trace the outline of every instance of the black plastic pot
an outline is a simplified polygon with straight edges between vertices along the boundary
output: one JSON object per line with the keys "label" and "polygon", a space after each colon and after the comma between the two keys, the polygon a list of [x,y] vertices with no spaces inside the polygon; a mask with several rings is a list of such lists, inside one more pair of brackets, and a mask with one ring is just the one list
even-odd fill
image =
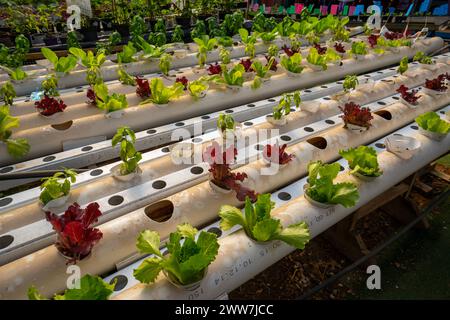
{"label": "black plastic pot", "polygon": [[90,42],[95,41],[98,39],[98,35],[96,27],[91,27],[93,26],[86,28],[82,28],[81,27],[80,32],[83,36],[83,41],[86,42]]}
{"label": "black plastic pot", "polygon": [[176,23],[181,26],[185,29],[189,28],[191,25],[191,17],[186,17],[178,16],[180,17],[176,17]]}
{"label": "black plastic pot", "polygon": [[57,37],[49,36],[47,36],[44,40],[45,45],[48,46],[53,46],[58,44],[58,40]]}
{"label": "black plastic pot", "polygon": [[129,25],[127,24],[122,25],[116,24],[115,23],[114,28],[123,38],[128,37],[130,36]]}

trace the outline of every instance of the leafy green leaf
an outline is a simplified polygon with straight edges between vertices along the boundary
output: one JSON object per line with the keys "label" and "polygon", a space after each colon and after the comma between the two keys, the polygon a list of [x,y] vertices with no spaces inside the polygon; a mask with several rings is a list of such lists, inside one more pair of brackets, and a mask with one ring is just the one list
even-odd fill
{"label": "leafy green leaf", "polygon": [[310,235],[308,227],[305,222],[300,222],[295,224],[289,225],[288,227],[284,228],[278,233],[275,235],[274,239],[280,240],[286,243],[299,249],[304,249],[306,244],[310,241]]}
{"label": "leafy green leaf", "polygon": [[147,230],[145,230],[140,233],[137,240],[136,246],[139,250],[141,253],[154,254],[161,257],[161,253],[159,249],[160,245],[160,238],[158,233],[153,231]]}
{"label": "leafy green leaf", "polygon": [[48,299],[39,293],[37,289],[33,286],[31,286],[28,290],[27,295],[29,300],[48,300]]}
{"label": "leafy green leaf", "polygon": [[360,146],[357,148],[351,148],[347,150],[340,150],[339,153],[342,157],[348,161],[350,169],[352,169],[352,173],[357,172],[366,176],[373,177],[381,176],[382,172],[379,168],[377,157],[377,153],[375,149],[371,147],[364,146]]}
{"label": "leafy green leaf", "polygon": [[440,118],[439,115],[434,112],[430,111],[419,116],[415,119],[417,123],[422,129],[433,132],[443,134],[447,134],[450,130],[450,123]]}
{"label": "leafy green leaf", "polygon": [[278,232],[278,230],[280,227],[280,221],[269,217],[259,221],[256,223],[252,231],[252,234],[254,238],[258,241],[267,241],[273,239],[274,235]]}
{"label": "leafy green leaf", "polygon": [[[246,224],[244,217],[239,209],[235,207],[228,205],[222,205],[219,211],[219,217],[221,218],[220,225],[221,229],[226,231],[227,230],[231,229],[233,226],[238,225],[245,226]],[[250,209],[253,211],[253,208]]]}
{"label": "leafy green leaf", "polygon": [[142,283],[153,283],[156,279],[162,269],[162,260],[159,258],[155,257],[151,257],[146,259],[141,263],[137,269],[133,270],[133,276]]}
{"label": "leafy green leaf", "polygon": [[80,289],[67,289],[63,295],[56,295],[54,300],[107,300],[109,296],[114,292],[115,283],[111,284],[104,282],[101,278],[97,276],[85,275],[80,280]]}
{"label": "leafy green leaf", "polygon": [[198,230],[187,223],[185,223],[177,226],[177,230],[181,237],[194,239],[195,236],[198,232]]}

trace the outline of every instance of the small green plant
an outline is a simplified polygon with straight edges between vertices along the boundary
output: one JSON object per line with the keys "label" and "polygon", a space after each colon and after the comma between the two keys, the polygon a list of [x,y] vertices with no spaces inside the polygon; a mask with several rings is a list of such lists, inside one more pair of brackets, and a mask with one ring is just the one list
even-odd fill
{"label": "small green plant", "polygon": [[142,157],[141,153],[136,150],[134,145],[136,141],[135,133],[128,127],[120,127],[112,139],[112,146],[114,147],[120,143],[120,159],[122,160],[122,164],[120,166],[120,175],[127,175],[136,172],[138,168],[138,164]]}
{"label": "small green plant", "polygon": [[112,95],[109,95],[107,86],[103,83],[98,83],[94,85],[94,90],[96,98],[96,104],[99,109],[103,110],[107,113],[118,111],[124,109],[128,107],[128,103],[126,99],[126,95],[124,94],[113,93]]}
{"label": "small green plant", "polygon": [[56,72],[64,73],[68,73],[76,67],[77,61],[76,57],[69,55],[65,57],[58,58],[56,54],[50,49],[46,48],[42,48],[41,51],[44,57],[48,60],[53,64],[53,67]]}
{"label": "small green plant", "polygon": [[443,134],[448,134],[450,130],[450,123],[446,121],[441,119],[437,113],[431,111],[426,113],[425,113],[417,117],[415,120],[419,126],[420,127],[425,130],[432,132]]}
{"label": "small green plant", "polygon": [[207,58],[207,53],[214,49],[214,48],[217,44],[217,39],[215,38],[210,39],[208,35],[204,35],[200,38],[193,38],[194,42],[198,45],[198,51],[197,56],[199,64],[200,67],[203,68],[206,62]]}
{"label": "small green plant", "polygon": [[129,74],[121,67],[119,67],[118,72],[119,80],[122,84],[131,86],[135,86],[136,85],[136,81],[134,77]]}
{"label": "small green plant", "polygon": [[59,96],[59,93],[57,89],[58,87],[58,79],[53,75],[50,76],[43,81],[41,86],[43,91],[44,91],[44,95],[51,97],[54,97]]}
{"label": "small green plant", "polygon": [[177,231],[170,234],[168,241],[166,245],[169,255],[163,255],[159,249],[161,245],[159,233],[147,229],[139,234],[136,245],[140,253],[152,255],[144,260],[138,268],[133,271],[134,277],[142,283],[153,283],[161,271],[164,270],[169,278],[173,281],[182,285],[187,285],[199,281],[203,278],[205,271],[209,264],[215,260],[219,247],[217,236],[213,233],[202,231],[198,234],[198,230],[188,224],[177,225]]}
{"label": "small green plant", "polygon": [[0,65],[0,69],[1,69],[8,73],[9,76],[11,80],[18,81],[20,81],[25,79],[28,77],[27,73],[20,67],[13,69]]}
{"label": "small green plant", "polygon": [[413,58],[413,61],[417,61],[422,64],[433,64],[433,61],[431,57],[426,55],[421,51],[418,51]]}
{"label": "small green plant", "polygon": [[189,82],[187,87],[189,94],[195,98],[201,98],[205,94],[209,87],[206,78],[200,78],[200,79],[192,81]]}
{"label": "small green plant", "polygon": [[81,46],[80,45],[75,31],[71,31],[67,33],[67,45],[68,49],[73,48],[80,48],[81,50]]}
{"label": "small green plant", "polygon": [[408,69],[408,60],[409,62],[407,55],[400,60],[399,68],[398,66],[397,72],[400,74],[404,74]]}
{"label": "small green plant", "polygon": [[250,36],[248,31],[246,29],[242,28],[238,30],[241,38],[241,40],[245,45],[245,52],[252,60],[255,56],[255,42],[256,44],[258,34],[256,32],[254,33]]}
{"label": "small green plant", "polygon": [[180,25],[176,25],[172,34],[171,42],[174,43],[184,43],[184,31]]}
{"label": "small green plant", "polygon": [[121,36],[119,32],[115,31],[110,35],[106,41],[98,42],[96,47],[97,51],[102,50],[103,50],[105,54],[111,54],[115,46],[119,44],[121,41]]}
{"label": "small green plant", "polygon": [[334,184],[333,181],[337,176],[340,170],[340,163],[324,164],[320,161],[312,162],[308,165],[308,181],[309,185],[305,192],[312,199],[318,202],[328,204],[340,204],[347,208],[354,206],[359,198],[358,190],[355,184],[347,182]]}
{"label": "small green plant", "polygon": [[0,142],[6,143],[7,151],[12,157],[17,158],[23,157],[31,149],[26,139],[21,138],[19,139],[11,139],[12,132],[11,129],[18,127],[20,123],[19,118],[10,116],[9,106],[5,105],[0,107]]}
{"label": "small green plant", "polygon": [[[93,276],[87,274],[80,278],[80,288],[66,289],[63,295],[59,295],[55,294],[53,298],[55,300],[107,300],[110,295],[114,292],[116,281],[110,284],[103,281],[101,277]],[[32,285],[28,290],[28,300],[47,300],[44,296],[39,293],[37,289]]]}
{"label": "small green plant", "polygon": [[345,92],[349,92],[350,90],[354,90],[359,83],[358,79],[356,75],[346,75],[344,79],[343,86],[343,88]]}
{"label": "small green plant", "polygon": [[269,57],[273,57],[277,58],[279,55],[279,50],[280,50],[278,46],[274,44],[273,44],[269,46],[268,51],[268,55]]}
{"label": "small green plant", "polygon": [[85,52],[84,50],[77,48],[70,48],[69,51],[71,54],[78,58],[78,59],[85,68],[87,68],[87,75],[86,77],[88,84],[93,85],[102,81],[102,77],[100,69],[103,64],[106,60],[106,56],[103,50],[98,50],[95,55],[91,50]]}
{"label": "small green plant", "polygon": [[178,97],[183,94],[184,89],[184,85],[182,83],[176,82],[171,86],[165,86],[163,82],[160,78],[153,78],[150,83],[151,93],[151,97],[141,102],[140,104],[145,104],[150,102],[161,105],[167,104],[170,100]]}
{"label": "small green plant", "polygon": [[273,107],[273,118],[276,120],[280,120],[283,116],[287,116],[291,111],[291,107],[293,103],[297,108],[300,106],[301,102],[301,98],[300,91],[296,91],[292,93],[287,93],[283,94],[279,102],[276,106]]}
{"label": "small green plant", "polygon": [[292,73],[299,74],[303,71],[304,67],[301,65],[302,59],[302,57],[300,53],[296,53],[289,57],[283,56],[281,59],[281,65],[288,71]]}
{"label": "small green plant", "polygon": [[167,76],[169,75],[169,73],[171,65],[172,58],[169,54],[165,53],[160,57],[159,62],[159,67],[162,73]]}
{"label": "small green plant", "polygon": [[204,35],[206,35],[206,26],[203,20],[198,20],[195,24],[191,32],[191,39],[200,38]]}
{"label": "small green plant", "polygon": [[270,74],[269,72],[275,60],[275,58],[273,57],[271,57],[266,65],[265,65],[258,60],[256,60],[252,63],[251,67],[254,71],[258,77],[263,78],[270,78]]}
{"label": "small green plant", "polygon": [[136,61],[136,60],[134,57],[137,51],[132,42],[127,43],[129,44],[123,46],[122,51],[122,52],[117,53],[117,59],[119,63],[130,63]]}
{"label": "small green plant", "polygon": [[227,205],[224,205],[220,208],[219,215],[221,219],[220,224],[221,229],[225,231],[230,229],[236,225],[241,225],[248,237],[261,242],[265,242],[275,240],[280,240],[298,249],[304,249],[306,244],[310,241],[310,236],[307,224],[303,222],[292,224],[286,227],[282,226],[281,221],[272,217],[271,212],[275,204],[270,200],[271,194],[263,194],[257,196],[257,200],[253,205],[249,197],[246,197],[245,204],[244,215],[239,208]]}
{"label": "small green plant", "polygon": [[272,42],[276,37],[278,32],[276,28],[269,32],[264,32],[260,34],[259,35],[263,42],[268,43]]}
{"label": "small green plant", "polygon": [[234,131],[236,127],[236,123],[234,119],[231,115],[220,113],[217,122],[217,127],[221,132],[225,132],[227,130]]}
{"label": "small green plant", "polygon": [[229,64],[231,62],[231,58],[230,51],[223,47],[220,49],[219,56],[223,64]]}
{"label": "small green plant", "polygon": [[245,67],[241,64],[237,64],[233,67],[229,71],[225,65],[221,65],[223,79],[226,84],[232,86],[242,86],[244,82],[244,78],[243,76],[245,72]]}
{"label": "small green plant", "polygon": [[365,42],[353,42],[351,48],[351,53],[355,55],[365,55],[368,53],[367,46]]}
{"label": "small green plant", "polygon": [[53,176],[41,179],[43,182],[40,187],[41,192],[39,198],[43,205],[47,205],[51,201],[68,195],[71,188],[71,184],[75,183],[76,179],[76,172],[70,169],[66,169],[62,172],[56,172]]}
{"label": "small green plant", "polygon": [[217,38],[218,40],[218,44],[226,48],[232,47],[233,43],[233,39],[231,37],[227,36],[222,36]]}
{"label": "small green plant", "polygon": [[14,87],[11,83],[10,81],[6,81],[0,88],[0,96],[4,101],[6,105],[11,106],[12,106],[14,98],[17,96]]}
{"label": "small green plant", "polygon": [[347,150],[340,150],[339,153],[348,163],[352,173],[358,173],[365,176],[370,177],[376,177],[381,176],[382,172],[379,167],[377,159],[377,153],[375,149],[371,147],[364,146],[360,146],[356,148],[351,148]]}
{"label": "small green plant", "polygon": [[160,18],[159,18],[155,24],[154,29],[155,32],[166,33],[166,28],[164,19]]}
{"label": "small green plant", "polygon": [[142,37],[138,37],[137,45],[143,52],[143,53],[140,58],[147,59],[153,59],[160,58],[165,52],[166,46],[162,46],[160,47],[150,44],[143,39]]}

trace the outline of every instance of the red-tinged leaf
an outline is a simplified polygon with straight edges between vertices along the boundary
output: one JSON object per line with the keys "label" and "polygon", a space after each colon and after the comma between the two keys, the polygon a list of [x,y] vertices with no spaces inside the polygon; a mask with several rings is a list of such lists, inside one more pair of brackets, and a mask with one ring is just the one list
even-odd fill
{"label": "red-tinged leaf", "polygon": [[327,47],[323,47],[319,45],[321,44],[315,44],[314,46],[317,51],[319,55],[322,55],[326,53],[327,49]]}
{"label": "red-tinged leaf", "polygon": [[[380,36],[380,35],[371,34],[368,38],[368,42],[371,48],[373,48],[377,45],[377,41]],[[345,53],[345,50],[344,51]]]}
{"label": "red-tinged leaf", "polygon": [[244,66],[245,72],[251,72],[254,70],[251,68],[252,62],[252,60],[250,59],[241,59],[240,62],[240,64]]}
{"label": "red-tinged leaf", "polygon": [[361,107],[353,102],[345,103],[344,109],[339,105],[340,110],[344,113],[341,117],[346,125],[348,123],[364,127],[371,127],[370,121],[374,118],[371,114],[370,109],[365,107]]}
{"label": "red-tinged leaf", "polygon": [[221,74],[222,72],[222,70],[220,64],[216,62],[215,64],[210,64],[208,68],[207,69],[209,75],[214,75]]}
{"label": "red-tinged leaf", "polygon": [[71,243],[75,245],[78,244],[83,241],[84,229],[81,222],[76,221],[72,221],[67,224],[64,229],[64,236],[65,236],[69,239]]}
{"label": "red-tinged leaf", "polygon": [[99,204],[95,202],[90,204],[86,207],[86,208],[81,220],[84,228],[88,227],[92,224],[97,222],[102,213],[99,209]]}
{"label": "red-tinged leaf", "polygon": [[396,91],[401,94],[402,99],[413,105],[416,105],[419,98],[418,94],[417,96],[418,90],[414,90],[408,91],[409,88],[404,85],[401,85]]}
{"label": "red-tinged leaf", "polygon": [[138,77],[136,77],[136,85],[137,83],[136,94],[141,98],[147,98],[151,96],[151,91],[149,81],[146,79]]}
{"label": "red-tinged leaf", "polygon": [[36,101],[35,104],[36,109],[38,109],[40,113],[41,114],[45,116],[50,116],[54,114],[59,112],[63,112],[67,106],[62,100],[51,97],[44,95],[44,96],[40,101]]}
{"label": "red-tinged leaf", "polygon": [[58,215],[52,213],[47,211],[45,214],[46,214],[46,219],[51,223],[53,228],[56,232],[60,232],[62,231],[64,227]]}
{"label": "red-tinged leaf", "polygon": [[294,54],[300,52],[300,48],[296,49],[298,50],[293,50],[293,49],[288,47],[285,45],[281,48],[285,53],[288,57],[290,57],[294,55]]}
{"label": "red-tinged leaf", "polygon": [[336,51],[336,52],[341,53],[345,53],[345,51],[346,53],[345,48],[342,43],[335,43],[334,47]]}
{"label": "red-tinged leaf", "polygon": [[185,76],[181,76],[183,77],[177,77],[175,81],[176,82],[183,84],[184,88],[184,90],[187,90],[188,85],[189,81]]}
{"label": "red-tinged leaf", "polygon": [[442,74],[437,77],[437,78],[430,80],[426,79],[425,83],[425,87],[431,90],[439,91],[443,91],[447,90],[447,86],[445,84],[445,80],[449,80],[450,78],[450,76],[447,72],[446,74]]}

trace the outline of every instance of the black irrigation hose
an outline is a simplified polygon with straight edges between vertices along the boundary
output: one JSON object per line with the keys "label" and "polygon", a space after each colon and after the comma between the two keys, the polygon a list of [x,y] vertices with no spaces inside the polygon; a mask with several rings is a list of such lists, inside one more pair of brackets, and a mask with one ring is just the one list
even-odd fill
{"label": "black irrigation hose", "polygon": [[432,211],[431,210],[444,201],[448,197],[450,196],[450,187],[447,190],[439,195],[435,201],[426,207],[420,215],[387,241],[382,244],[378,246],[366,255],[356,261],[325,281],[313,288],[308,291],[304,294],[296,298],[295,300],[303,300],[308,298],[322,289],[328,286],[369,259],[376,255],[412,228],[416,224]]}

